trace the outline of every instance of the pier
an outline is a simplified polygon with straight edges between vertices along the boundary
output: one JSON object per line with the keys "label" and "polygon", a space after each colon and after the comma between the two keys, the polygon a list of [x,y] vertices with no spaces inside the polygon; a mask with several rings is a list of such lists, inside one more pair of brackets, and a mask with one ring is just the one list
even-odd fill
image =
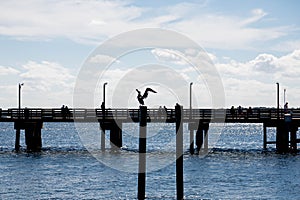
{"label": "pier", "polygon": [[[300,141],[297,137],[297,132],[300,125],[300,109],[289,109],[288,113],[282,109],[272,108],[253,108],[250,113],[248,109],[243,108],[239,113],[236,108],[234,113],[229,109],[197,109],[183,109],[181,115],[182,124],[187,122],[190,136],[190,153],[194,154],[194,147],[198,150],[208,148],[208,141],[209,127],[210,123],[259,123],[263,124],[262,136],[263,140],[262,148],[266,149],[269,144],[276,144],[276,148],[279,153],[293,152],[297,151],[297,145]],[[122,123],[141,123],[140,109],[113,108],[104,110],[100,109],[92,109],[76,108],[70,109],[66,112],[58,108],[41,109],[37,108],[32,108],[18,109],[12,109],[0,110],[0,122],[12,122],[16,131],[15,150],[19,152],[20,136],[20,130],[25,130],[25,141],[27,146],[27,150],[32,151],[39,151],[42,146],[42,128],[44,122],[83,122],[88,123],[95,122],[99,123],[100,129],[99,133],[102,137],[101,146],[105,146],[104,134],[108,129],[110,132],[110,142],[114,148],[122,147]],[[175,107],[170,109],[147,109],[145,123],[178,123]],[[276,141],[267,141],[267,127],[276,127]]]}

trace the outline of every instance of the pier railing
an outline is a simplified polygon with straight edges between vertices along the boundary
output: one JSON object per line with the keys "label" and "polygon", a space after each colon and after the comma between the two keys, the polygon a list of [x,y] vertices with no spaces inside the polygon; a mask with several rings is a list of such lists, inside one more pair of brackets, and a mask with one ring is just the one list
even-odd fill
{"label": "pier railing", "polygon": [[[59,108],[32,108],[18,109],[12,108],[14,109],[0,110],[0,121],[30,120],[41,120],[46,122],[57,121],[84,121],[88,122],[93,121],[118,120],[126,122],[138,122],[140,117],[139,114],[139,109],[134,109],[116,108],[101,110],[103,109],[89,109],[81,108],[62,110]],[[291,109],[287,112],[282,109],[279,110],[279,117],[277,114],[277,108],[254,108],[252,109],[240,109],[242,110],[235,109],[233,113],[231,109],[183,109],[183,120],[186,121],[200,120],[212,122],[216,121],[233,122],[241,122],[257,123],[269,120],[284,119],[287,113],[290,113],[292,120],[300,120],[300,109]],[[155,122],[175,122],[175,109],[148,109],[148,113],[147,120]]]}

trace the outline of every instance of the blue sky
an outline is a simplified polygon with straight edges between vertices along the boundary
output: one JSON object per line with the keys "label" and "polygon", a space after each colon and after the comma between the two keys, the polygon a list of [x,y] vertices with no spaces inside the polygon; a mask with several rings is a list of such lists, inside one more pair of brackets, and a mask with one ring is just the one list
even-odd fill
{"label": "blue sky", "polygon": [[[80,0],[44,1],[31,0],[21,1],[0,1],[0,85],[1,89],[0,98],[0,108],[17,107],[17,91],[19,82],[26,83],[22,89],[23,106],[32,107],[60,107],[63,103],[72,106],[73,102],[73,91],[77,76],[83,64],[91,53],[102,43],[112,37],[124,32],[144,28],[161,28],[175,31],[185,35],[196,42],[206,50],[217,68],[223,83],[225,96],[225,106],[276,106],[276,82],[280,82],[282,92],[285,87],[290,106],[299,107],[300,91],[299,81],[300,73],[300,24],[299,1],[290,1],[276,0],[272,1],[250,0],[239,1],[235,0],[222,1],[218,0],[180,1],[102,1],[95,0],[85,1]],[[127,61],[120,64],[123,68],[126,62],[127,71],[121,71],[116,64],[112,76],[107,78],[110,82],[111,91],[116,83],[129,69],[135,63],[131,63]],[[195,79],[187,78],[187,82],[194,81],[194,99],[201,99],[199,92],[204,83]],[[164,57],[164,64],[174,65],[174,55],[168,55],[171,51],[159,49]],[[95,92],[95,99],[101,98],[102,92]],[[205,99],[199,106],[204,107],[208,106]],[[156,107],[159,103],[156,98],[152,105]],[[171,105],[175,102],[162,102],[162,104]],[[112,94],[108,92],[108,99],[112,98]],[[184,106],[188,106],[186,101],[183,101]],[[159,58],[157,53],[154,58]]]}

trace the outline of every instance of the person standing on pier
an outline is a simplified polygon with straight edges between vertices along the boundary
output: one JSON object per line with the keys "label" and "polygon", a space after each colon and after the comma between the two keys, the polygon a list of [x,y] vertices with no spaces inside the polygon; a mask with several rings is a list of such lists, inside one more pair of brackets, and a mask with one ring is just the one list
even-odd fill
{"label": "person standing on pier", "polygon": [[240,106],[238,107],[238,111],[239,119],[240,119],[242,115],[242,107]]}
{"label": "person standing on pier", "polygon": [[65,105],[62,105],[61,110],[62,118],[65,119],[66,118],[66,114]]}
{"label": "person standing on pier", "polygon": [[288,113],[288,102],[286,102],[284,106],[284,113]]}
{"label": "person standing on pier", "polygon": [[102,116],[103,120],[104,119],[105,113],[105,106],[104,102],[102,102],[101,106]]}
{"label": "person standing on pier", "polygon": [[230,110],[230,113],[232,117],[232,119],[234,119],[235,111],[234,106],[232,106]]}

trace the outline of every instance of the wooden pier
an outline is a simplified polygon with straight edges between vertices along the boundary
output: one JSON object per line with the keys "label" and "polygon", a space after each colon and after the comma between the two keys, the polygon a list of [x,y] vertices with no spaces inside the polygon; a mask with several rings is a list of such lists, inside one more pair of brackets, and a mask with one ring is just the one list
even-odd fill
{"label": "wooden pier", "polygon": [[[284,153],[297,150],[297,145],[300,141],[297,137],[297,131],[300,124],[300,109],[290,109],[287,114],[283,109],[269,108],[253,108],[250,113],[248,109],[243,109],[238,112],[236,108],[234,113],[229,109],[183,109],[181,115],[182,119],[182,123],[188,123],[188,127],[190,132],[190,153],[194,154],[194,144],[195,142],[197,150],[208,148],[208,132],[210,123],[259,123],[263,124],[263,128],[262,132],[263,138],[263,148],[267,148],[267,144],[276,144],[277,152]],[[140,109],[132,109],[116,108],[101,110],[103,109],[89,109],[79,108],[63,111],[59,108],[43,109],[35,108],[13,109],[0,110],[0,122],[13,122],[16,133],[16,138],[15,149],[19,151],[20,130],[25,130],[25,139],[28,151],[39,151],[42,146],[42,127],[44,122],[95,122],[100,124],[101,133],[103,138],[106,130],[110,130],[110,140],[114,147],[118,148],[122,146],[122,123],[140,123]],[[147,109],[146,123],[174,123],[178,122],[176,113],[175,109]],[[267,141],[267,127],[276,127],[276,141]],[[194,142],[194,132],[196,132],[196,141]],[[102,140],[101,140],[103,148],[105,145]]]}

